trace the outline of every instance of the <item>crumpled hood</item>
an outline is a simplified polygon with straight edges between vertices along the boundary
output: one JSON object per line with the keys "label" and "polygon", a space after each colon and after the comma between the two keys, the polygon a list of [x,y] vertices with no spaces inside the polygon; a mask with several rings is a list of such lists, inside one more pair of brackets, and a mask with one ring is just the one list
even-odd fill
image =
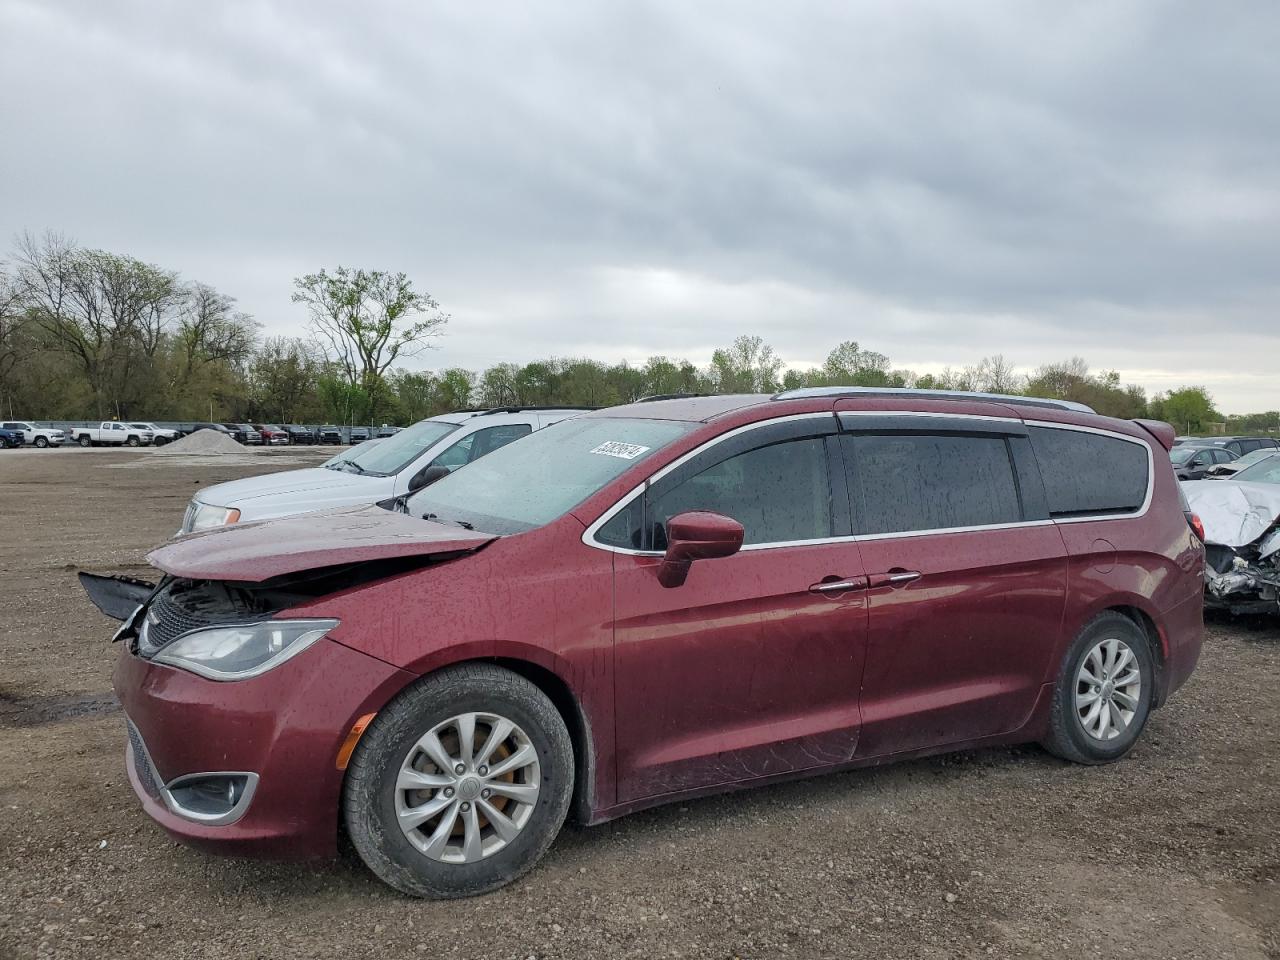
{"label": "crumpled hood", "polygon": [[1229,480],[1200,480],[1181,483],[1182,489],[1192,510],[1204,525],[1207,542],[1235,548],[1250,544],[1261,536],[1280,518],[1280,484],[1254,483]]}
{"label": "crumpled hood", "polygon": [[187,535],[148,554],[149,563],[172,576],[196,579],[260,582],[282,575],[364,561],[470,552],[497,538],[492,534],[469,531],[457,526],[427,521],[372,506],[313,513],[267,521],[235,524]]}
{"label": "crumpled hood", "polygon": [[384,497],[384,488],[389,488],[392,479],[323,468],[305,468],[260,476],[244,478],[211,486],[200,490],[196,497],[202,502],[220,506],[233,506],[267,497],[323,492],[325,499],[338,499],[348,501],[354,496],[364,497],[363,502],[370,503]]}

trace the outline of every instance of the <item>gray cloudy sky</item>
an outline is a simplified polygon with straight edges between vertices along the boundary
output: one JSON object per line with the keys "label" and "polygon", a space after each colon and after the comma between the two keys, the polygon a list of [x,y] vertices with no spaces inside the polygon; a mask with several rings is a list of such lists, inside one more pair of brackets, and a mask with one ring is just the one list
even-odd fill
{"label": "gray cloudy sky", "polygon": [[920,373],[1001,352],[1023,369],[1076,354],[1154,390],[1202,382],[1228,412],[1280,408],[1280,4],[1139,2],[620,3],[222,2],[0,0],[0,235],[54,227],[87,244],[143,257],[230,292],[273,333],[300,333],[306,318],[289,300],[292,276],[336,263],[405,270],[453,315],[448,336],[419,365],[472,367],[560,354],[641,361],[655,352],[704,362],[739,332],[763,335],[790,364],[818,363],[838,340],[853,339]]}

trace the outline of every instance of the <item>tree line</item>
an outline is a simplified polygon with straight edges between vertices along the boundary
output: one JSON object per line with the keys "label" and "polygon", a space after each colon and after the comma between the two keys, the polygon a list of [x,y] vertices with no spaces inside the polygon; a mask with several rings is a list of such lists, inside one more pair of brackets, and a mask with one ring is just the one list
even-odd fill
{"label": "tree line", "polygon": [[311,325],[307,337],[262,336],[260,325],[227,294],[136,258],[83,247],[61,235],[21,235],[0,270],[0,402],[4,415],[38,419],[130,419],[405,424],[435,414],[464,408],[525,405],[607,406],[653,395],[768,392],[808,386],[849,385],[972,390],[1076,400],[1110,416],[1167,419],[1183,432],[1203,432],[1224,421],[1231,432],[1280,432],[1280,411],[1223,418],[1204,387],[1189,386],[1148,397],[1140,386],[1123,383],[1117,371],[1093,371],[1080,357],[1045,365],[1023,376],[1000,354],[937,374],[920,374],[893,366],[888,357],[849,340],[835,346],[820,367],[789,366],[760,336],[741,336],[714,353],[707,367],[659,354],[640,364],[603,362],[588,358],[549,358],[522,364],[499,363],[478,372],[457,367],[426,371],[405,370],[402,362],[421,353],[443,332],[450,318],[403,274],[341,267],[295,278],[293,300],[307,309]]}

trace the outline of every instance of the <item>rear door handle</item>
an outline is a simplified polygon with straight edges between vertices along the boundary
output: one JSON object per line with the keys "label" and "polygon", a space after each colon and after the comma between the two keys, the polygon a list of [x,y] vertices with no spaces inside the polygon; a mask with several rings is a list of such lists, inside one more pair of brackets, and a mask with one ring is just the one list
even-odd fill
{"label": "rear door handle", "polygon": [[857,578],[835,579],[826,579],[810,586],[809,591],[813,593],[826,594],[832,594],[855,590],[867,589],[867,580],[864,576]]}
{"label": "rear door handle", "polygon": [[922,574],[917,571],[908,571],[897,570],[888,572],[873,574],[868,578],[869,587],[873,589],[884,586],[899,587],[912,582],[921,578]]}

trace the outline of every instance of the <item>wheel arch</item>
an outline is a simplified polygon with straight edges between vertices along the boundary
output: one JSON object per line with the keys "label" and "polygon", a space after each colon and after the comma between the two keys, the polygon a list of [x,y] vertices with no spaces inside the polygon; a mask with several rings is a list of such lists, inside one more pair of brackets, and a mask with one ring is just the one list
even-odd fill
{"label": "wheel arch", "polygon": [[1157,624],[1152,614],[1142,607],[1131,604],[1122,604],[1110,607],[1106,610],[1118,613],[1134,622],[1143,632],[1148,642],[1156,675],[1153,690],[1152,708],[1159,707],[1163,701],[1164,681],[1168,651],[1167,646],[1167,639]]}
{"label": "wheel arch", "polygon": [[569,815],[580,823],[589,820],[594,806],[595,752],[590,723],[579,700],[568,683],[555,671],[531,661],[512,657],[498,656],[481,661],[505,668],[527,679],[547,695],[563,719],[570,736],[574,754],[575,776],[574,793]]}
{"label": "wheel arch", "polygon": [[598,806],[595,787],[596,753],[592,723],[577,694],[559,671],[508,651],[504,654],[464,656],[458,659],[434,663],[427,669],[412,671],[415,675],[401,686],[389,693],[380,706],[368,708],[379,713],[416,683],[440,671],[470,664],[488,664],[506,669],[529,681],[548,697],[565,723],[573,750],[575,781],[569,816],[579,822],[589,822]]}

